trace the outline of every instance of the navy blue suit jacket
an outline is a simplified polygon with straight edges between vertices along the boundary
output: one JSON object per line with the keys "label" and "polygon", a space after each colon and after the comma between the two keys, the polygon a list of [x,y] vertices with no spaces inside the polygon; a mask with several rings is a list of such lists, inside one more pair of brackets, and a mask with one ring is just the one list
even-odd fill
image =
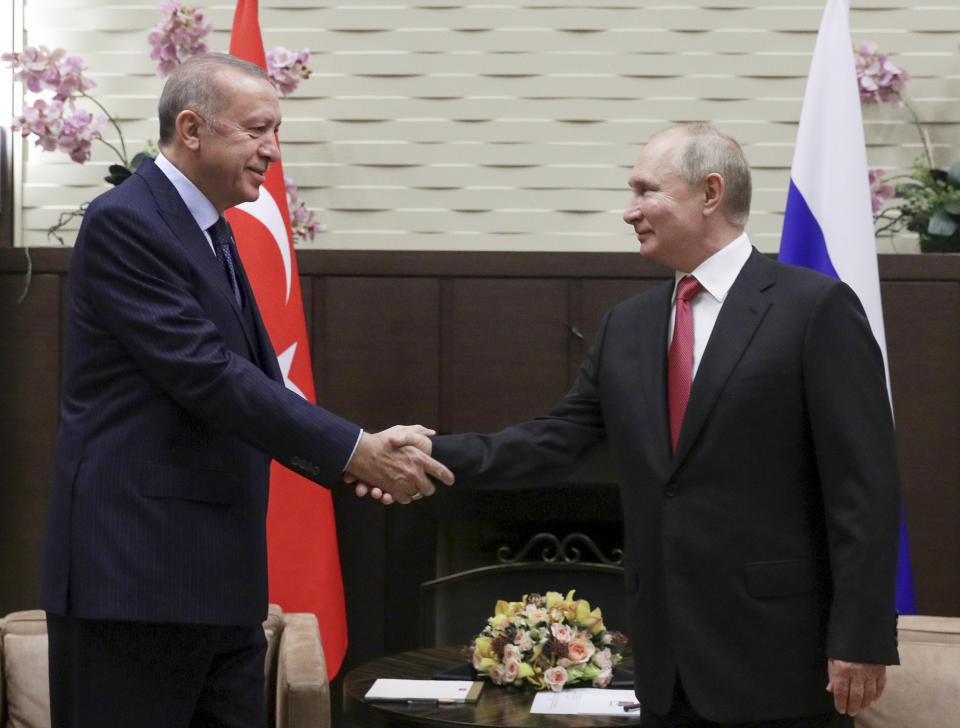
{"label": "navy blue suit jacket", "polygon": [[359,434],[359,428],[287,390],[235,249],[246,306],[237,306],[223,269],[177,191],[150,159],[131,178],[97,198],[87,209],[77,240],[71,266],[66,375],[62,391],[61,421],[46,533],[43,607],[50,611],[86,618],[247,625],[258,624],[266,615],[267,590],[265,521],[270,457],[320,483],[338,483]]}
{"label": "navy blue suit jacket", "polygon": [[675,454],[671,453],[667,412],[667,337],[672,280],[615,306],[605,317],[596,342],[568,395],[546,416],[490,435],[469,434],[434,437],[433,456],[453,470],[459,486],[515,479],[567,469],[600,440],[607,440],[620,485],[624,520],[626,593],[639,702],[660,715],[668,711],[678,670],[693,706],[704,716],[718,722],[766,721],[830,711],[833,700],[827,692],[827,658],[889,664],[897,662],[894,601],[899,508],[899,478],[891,417],[881,356],[857,297],[847,285],[807,270],[772,262],[754,251],[727,295],[698,368]]}

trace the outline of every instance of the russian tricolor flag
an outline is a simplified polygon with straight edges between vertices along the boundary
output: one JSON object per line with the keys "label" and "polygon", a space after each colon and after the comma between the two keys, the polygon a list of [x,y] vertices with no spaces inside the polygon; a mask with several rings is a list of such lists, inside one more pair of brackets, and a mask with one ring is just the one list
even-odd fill
{"label": "russian tricolor flag", "polygon": [[[811,268],[845,281],[859,296],[883,355],[889,388],[889,378],[863,127],[849,23],[849,0],[828,0],[819,29],[808,79],[799,123],[779,255],[779,261]],[[902,614],[916,613],[905,524],[902,514],[897,597],[897,609]]]}

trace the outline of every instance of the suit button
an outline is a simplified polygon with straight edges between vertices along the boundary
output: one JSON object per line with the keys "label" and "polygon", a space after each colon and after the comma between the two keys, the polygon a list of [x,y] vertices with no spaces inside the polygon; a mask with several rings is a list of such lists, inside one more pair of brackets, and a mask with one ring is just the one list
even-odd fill
{"label": "suit button", "polygon": [[665,486],[664,493],[666,497],[674,497],[677,493],[678,488],[675,482],[671,481]]}

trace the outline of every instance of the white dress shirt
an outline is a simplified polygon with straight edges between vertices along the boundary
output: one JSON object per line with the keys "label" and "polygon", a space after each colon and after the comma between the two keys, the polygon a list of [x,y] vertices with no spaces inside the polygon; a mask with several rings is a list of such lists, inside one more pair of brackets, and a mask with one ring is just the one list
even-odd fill
{"label": "white dress shirt", "polygon": [[158,153],[155,160],[157,166],[174,186],[206,238],[212,252],[216,255],[210,236],[206,229],[216,223],[220,215],[214,206],[196,186],[171,162],[162,153]]}
{"label": "white dress shirt", "polygon": [[676,272],[668,332],[667,347],[671,344],[675,322],[677,284],[684,275],[694,275],[704,289],[691,302],[694,333],[693,374],[695,378],[701,359],[726,296],[750,255],[752,251],[752,246],[745,232],[704,261],[691,273]]}

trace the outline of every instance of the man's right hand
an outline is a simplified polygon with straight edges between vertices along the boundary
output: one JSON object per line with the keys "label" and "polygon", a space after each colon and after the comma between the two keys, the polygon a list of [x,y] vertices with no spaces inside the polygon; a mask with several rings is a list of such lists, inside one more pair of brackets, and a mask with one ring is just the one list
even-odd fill
{"label": "man's right hand", "polygon": [[358,492],[362,488],[378,497],[386,504],[394,502],[406,503],[434,493],[435,488],[430,478],[435,478],[448,485],[454,483],[454,477],[450,470],[429,456],[433,445],[429,439],[435,432],[419,425],[407,426],[397,426],[375,434],[363,433],[355,451],[345,470],[345,482],[358,484]]}

